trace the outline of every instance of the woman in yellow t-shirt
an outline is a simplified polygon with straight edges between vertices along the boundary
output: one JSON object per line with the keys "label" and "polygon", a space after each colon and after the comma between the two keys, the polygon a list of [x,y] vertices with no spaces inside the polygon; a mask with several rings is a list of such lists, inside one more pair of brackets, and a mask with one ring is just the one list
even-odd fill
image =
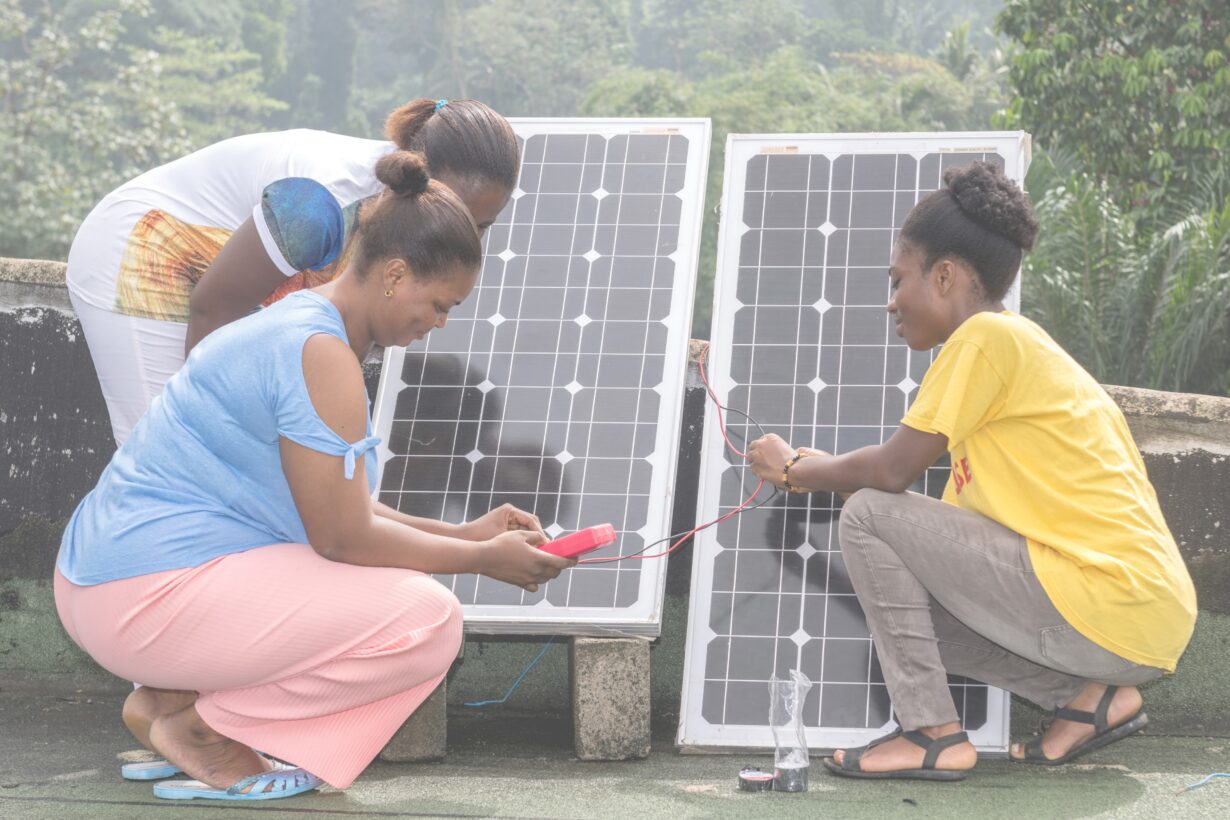
{"label": "woman in yellow t-shirt", "polygon": [[[960,780],[976,762],[976,751],[960,727],[947,684],[948,673],[966,675],[1009,690],[1057,713],[1042,737],[1010,749],[1013,761],[1060,764],[1140,730],[1148,723],[1137,686],[1173,670],[1191,635],[1196,613],[1195,592],[1121,412],[1099,385],[1036,324],[1004,309],[1002,302],[1039,227],[1021,190],[992,164],[976,163],[945,174],[945,187],[920,201],[907,218],[892,253],[889,311],[908,346],[919,351],[943,344],[901,425],[885,443],[838,455],[792,446],[773,434],[751,443],[748,458],[755,474],[787,490],[850,493],[840,517],[840,540],[844,562],[868,621],[901,730],[862,748],[839,751],[824,764],[840,776]],[[946,451],[953,467],[942,501],[904,491]]]}

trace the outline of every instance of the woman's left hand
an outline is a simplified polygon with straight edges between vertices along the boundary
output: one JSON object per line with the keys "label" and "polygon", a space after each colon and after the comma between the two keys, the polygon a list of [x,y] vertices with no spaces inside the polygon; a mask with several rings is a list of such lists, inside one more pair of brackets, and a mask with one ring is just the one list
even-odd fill
{"label": "woman's left hand", "polygon": [[505,532],[513,530],[522,530],[543,533],[539,519],[534,515],[520,509],[509,503],[505,503],[480,517],[461,526],[459,536],[471,541],[484,541],[492,539]]}
{"label": "woman's left hand", "polygon": [[782,487],[782,473],[787,461],[796,455],[796,450],[777,434],[768,434],[751,442],[747,449],[747,457],[749,465],[757,477],[777,487]]}

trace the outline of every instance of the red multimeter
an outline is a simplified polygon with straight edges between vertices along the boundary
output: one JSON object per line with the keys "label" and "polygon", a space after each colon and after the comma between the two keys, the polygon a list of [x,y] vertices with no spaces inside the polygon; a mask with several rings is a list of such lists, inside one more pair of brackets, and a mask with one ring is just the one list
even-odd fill
{"label": "red multimeter", "polygon": [[572,558],[597,549],[616,540],[616,532],[611,524],[603,524],[584,529],[542,545],[540,549],[561,557]]}

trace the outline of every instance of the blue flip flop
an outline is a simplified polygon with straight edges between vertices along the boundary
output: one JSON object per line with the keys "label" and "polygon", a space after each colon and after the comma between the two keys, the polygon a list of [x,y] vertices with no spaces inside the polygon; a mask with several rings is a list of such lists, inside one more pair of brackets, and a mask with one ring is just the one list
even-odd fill
{"label": "blue flip flop", "polygon": [[146,761],[126,763],[121,766],[121,776],[127,780],[140,781],[159,780],[171,777],[182,772],[180,768],[164,759],[153,759]]}
{"label": "blue flip flop", "polygon": [[317,788],[324,783],[321,779],[301,768],[292,768],[261,773],[244,778],[225,789],[217,789],[195,780],[173,780],[155,784],[153,788],[154,796],[165,799],[176,800],[204,799],[234,801],[252,801],[278,799],[297,795]]}
{"label": "blue flip flop", "polygon": [[[134,781],[146,781],[166,779],[182,773],[182,769],[165,759],[156,758],[151,760],[122,764],[121,769],[121,775],[124,779]],[[271,758],[266,758],[276,768],[286,768],[286,765]]]}

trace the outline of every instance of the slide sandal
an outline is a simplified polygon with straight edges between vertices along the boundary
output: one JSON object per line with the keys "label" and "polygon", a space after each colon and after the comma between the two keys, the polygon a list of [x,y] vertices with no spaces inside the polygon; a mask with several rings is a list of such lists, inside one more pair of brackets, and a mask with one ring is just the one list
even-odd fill
{"label": "slide sandal", "polygon": [[153,786],[153,793],[156,797],[173,800],[203,799],[233,801],[253,801],[277,799],[294,796],[318,788],[324,781],[301,768],[278,770],[246,777],[225,789],[217,789],[195,780],[161,782]]}

